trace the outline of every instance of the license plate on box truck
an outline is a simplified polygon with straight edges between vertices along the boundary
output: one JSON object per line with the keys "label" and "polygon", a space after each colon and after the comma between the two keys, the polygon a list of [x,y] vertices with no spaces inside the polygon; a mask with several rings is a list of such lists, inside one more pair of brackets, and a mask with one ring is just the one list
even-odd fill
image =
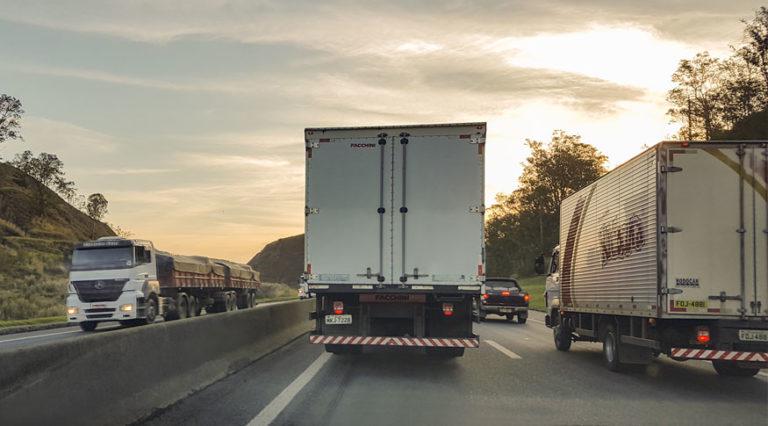
{"label": "license plate on box truck", "polygon": [[768,342],[768,330],[739,330],[739,339],[742,341],[751,341],[764,342]]}
{"label": "license plate on box truck", "polygon": [[325,324],[330,325],[343,325],[352,324],[352,318],[351,314],[344,314],[340,315],[325,315]]}

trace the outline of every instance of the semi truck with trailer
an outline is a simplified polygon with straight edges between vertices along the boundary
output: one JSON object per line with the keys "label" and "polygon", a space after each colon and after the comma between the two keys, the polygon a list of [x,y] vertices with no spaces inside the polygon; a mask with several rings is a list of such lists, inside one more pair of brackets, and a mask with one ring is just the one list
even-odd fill
{"label": "semi truck with trailer", "polygon": [[479,339],[473,332],[473,304],[481,294],[484,276],[484,163],[485,123],[306,129],[305,271],[302,278],[316,298],[315,329],[309,337],[310,343],[323,344],[329,353],[360,352],[366,346],[398,346],[423,347],[429,353],[460,357],[466,348],[479,347]]}
{"label": "semi truck with trailer", "polygon": [[160,315],[166,320],[181,319],[200,315],[203,308],[208,313],[230,311],[254,306],[259,286],[259,274],[249,266],[223,260],[197,256],[182,256],[156,250],[151,241],[126,239],[115,237],[102,237],[97,240],[85,242],[76,246],[73,253],[69,279],[69,294],[67,298],[67,318],[69,323],[77,323],[85,331],[93,331],[100,322],[117,321],[124,325],[153,323]]}
{"label": "semi truck with trailer", "polygon": [[548,312],[545,323],[553,329],[556,349],[567,352],[573,341],[602,342],[605,363],[610,370],[617,371],[629,366],[649,364],[656,355],[665,354],[675,360],[709,360],[720,375],[749,377],[768,365],[768,222],[766,192],[768,177],[768,141],[719,142],[662,142],[650,148],[564,200],[561,205],[559,246],[554,250],[546,283]]}

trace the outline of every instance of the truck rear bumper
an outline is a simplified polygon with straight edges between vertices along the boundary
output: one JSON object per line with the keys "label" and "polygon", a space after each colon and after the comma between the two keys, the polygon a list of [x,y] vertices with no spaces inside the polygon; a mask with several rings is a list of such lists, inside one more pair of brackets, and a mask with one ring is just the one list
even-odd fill
{"label": "truck rear bumper", "polygon": [[689,359],[708,360],[761,363],[765,366],[768,365],[768,352],[752,352],[706,349],[678,348],[671,348],[670,352],[670,356],[675,359]]}
{"label": "truck rear bumper", "polygon": [[392,346],[415,347],[446,347],[479,348],[479,338],[476,336],[469,338],[453,338],[449,337],[441,338],[424,338],[385,336],[345,336],[323,335],[309,335],[309,342],[313,344],[353,345],[360,346]]}

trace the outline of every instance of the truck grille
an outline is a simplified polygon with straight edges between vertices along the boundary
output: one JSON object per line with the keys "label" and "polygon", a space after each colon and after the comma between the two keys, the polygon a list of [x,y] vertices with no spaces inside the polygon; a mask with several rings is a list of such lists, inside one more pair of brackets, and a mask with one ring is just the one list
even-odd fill
{"label": "truck grille", "polygon": [[85,281],[73,281],[72,283],[77,293],[80,300],[87,303],[93,302],[114,301],[118,299],[122,291],[124,286],[128,280],[89,280]]}

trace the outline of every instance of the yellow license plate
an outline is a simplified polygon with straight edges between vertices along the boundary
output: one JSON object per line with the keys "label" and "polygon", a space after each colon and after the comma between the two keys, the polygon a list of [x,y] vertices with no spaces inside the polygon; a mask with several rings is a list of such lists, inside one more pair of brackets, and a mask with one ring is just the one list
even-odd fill
{"label": "yellow license plate", "polygon": [[674,307],[680,309],[704,310],[708,309],[707,308],[707,301],[687,300],[674,300]]}

